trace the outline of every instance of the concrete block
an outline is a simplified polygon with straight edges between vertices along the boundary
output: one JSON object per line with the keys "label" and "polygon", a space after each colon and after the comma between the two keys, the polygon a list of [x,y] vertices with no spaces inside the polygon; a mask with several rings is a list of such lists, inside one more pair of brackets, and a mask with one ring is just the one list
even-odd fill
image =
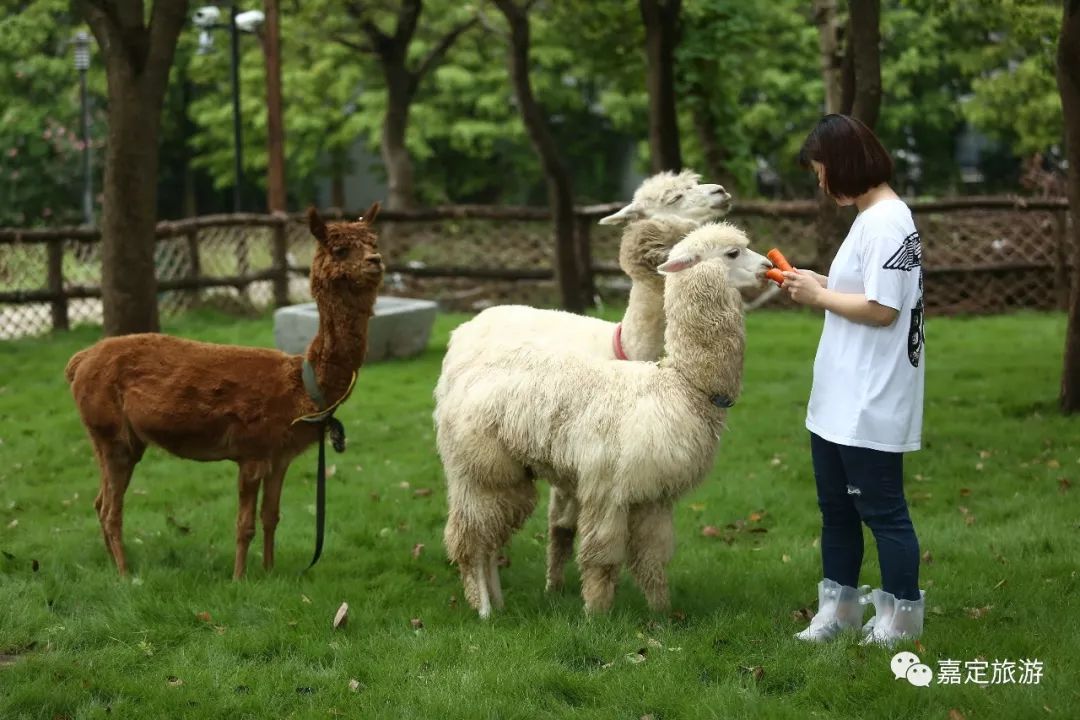
{"label": "concrete block", "polygon": [[[425,349],[429,340],[437,309],[437,303],[429,300],[384,296],[378,296],[374,309],[375,313],[369,323],[368,348],[365,362],[376,362],[385,359],[414,357]],[[278,308],[274,314],[274,339],[277,348],[291,354],[303,354],[318,329],[318,310],[314,302]]]}

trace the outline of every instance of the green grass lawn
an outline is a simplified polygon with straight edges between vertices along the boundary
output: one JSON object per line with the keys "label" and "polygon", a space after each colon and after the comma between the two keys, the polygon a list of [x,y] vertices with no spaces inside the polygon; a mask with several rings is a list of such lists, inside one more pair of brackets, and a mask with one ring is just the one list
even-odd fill
{"label": "green grass lawn", "polygon": [[[1077,559],[1080,555],[1080,423],[1055,414],[1065,321],[1061,315],[1022,314],[986,319],[930,319],[925,449],[908,457],[907,490],[922,546],[929,618],[919,655],[936,673],[939,660],[978,661],[1036,659],[1044,663],[1041,683],[914,687],[889,672],[890,651],[860,647],[853,639],[824,646],[800,645],[791,635],[806,624],[797,613],[816,602],[819,521],[803,417],[820,320],[810,314],[779,312],[750,315],[744,395],[732,412],[714,471],[677,509],[678,548],[670,569],[674,613],[652,615],[627,577],[609,617],[585,618],[573,568],[565,595],[543,595],[545,503],[513,541],[502,577],[509,607],[484,623],[463,602],[459,580],[440,547],[446,500],[431,425],[432,393],[449,331],[463,316],[440,316],[429,351],[416,360],[371,365],[362,371],[357,391],[339,415],[348,429],[349,449],[330,458],[327,550],[314,570],[301,575],[313,548],[314,450],[294,463],[285,486],[275,571],[262,571],[257,532],[246,581],[231,582],[236,501],[235,465],[179,461],[152,449],[138,467],[126,498],[125,535],[132,577],[120,580],[103,545],[93,505],[98,473],[61,372],[70,354],[97,338],[94,329],[0,346],[0,718],[550,718],[979,718],[1075,717],[1080,703]],[[272,322],[199,314],[176,321],[167,331],[204,340],[270,346]],[[879,584],[870,538],[862,582]],[[348,626],[335,631],[330,623],[343,600],[351,606]]]}

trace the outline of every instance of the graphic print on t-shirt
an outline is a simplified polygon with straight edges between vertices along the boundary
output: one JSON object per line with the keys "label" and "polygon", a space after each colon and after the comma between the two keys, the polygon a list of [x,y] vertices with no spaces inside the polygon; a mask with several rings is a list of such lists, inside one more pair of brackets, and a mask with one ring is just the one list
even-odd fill
{"label": "graphic print on t-shirt", "polygon": [[919,233],[915,230],[905,238],[900,247],[883,265],[883,269],[909,271],[919,268],[919,292],[915,305],[911,311],[910,323],[908,334],[908,360],[913,367],[918,367],[924,342],[923,282],[921,267],[922,253]]}
{"label": "graphic print on t-shirt", "polygon": [[917,230],[906,237],[897,251],[883,264],[883,269],[889,270],[891,269],[908,271],[921,266],[922,254],[920,238]]}

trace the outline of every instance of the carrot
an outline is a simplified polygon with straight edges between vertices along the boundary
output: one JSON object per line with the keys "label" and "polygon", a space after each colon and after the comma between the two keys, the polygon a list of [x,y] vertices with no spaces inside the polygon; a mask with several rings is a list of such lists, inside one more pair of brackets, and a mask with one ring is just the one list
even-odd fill
{"label": "carrot", "polygon": [[768,259],[772,262],[775,267],[782,271],[792,272],[795,270],[778,249],[774,248],[767,253]]}
{"label": "carrot", "polygon": [[773,268],[766,271],[765,276],[769,279],[773,281],[778,285],[782,285],[785,280],[784,276],[780,270],[776,268]]}

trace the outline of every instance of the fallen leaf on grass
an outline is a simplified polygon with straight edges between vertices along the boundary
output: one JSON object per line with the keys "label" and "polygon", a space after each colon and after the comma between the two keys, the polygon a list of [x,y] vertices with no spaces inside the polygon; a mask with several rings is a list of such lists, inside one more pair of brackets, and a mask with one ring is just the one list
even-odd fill
{"label": "fallen leaf on grass", "polygon": [[349,680],[348,686],[350,691],[356,693],[360,692],[362,685],[358,680],[354,678]]}
{"label": "fallen leaf on grass", "polygon": [[791,559],[790,555],[787,554],[783,554],[781,559],[783,563],[788,563],[792,560]]}
{"label": "fallen leaf on grass", "polygon": [[1060,477],[1058,483],[1059,489],[1061,493],[1067,492],[1071,488],[1072,484],[1070,480],[1065,477]]}
{"label": "fallen leaf on grass", "polygon": [[919,639],[915,639],[914,644],[916,648],[920,654],[924,654],[926,649]]}
{"label": "fallen leaf on grass", "polygon": [[206,623],[210,623],[212,619],[210,612],[203,611],[196,614],[196,618],[201,621]]}
{"label": "fallen leaf on grass", "polygon": [[981,462],[975,464],[975,470],[980,471],[984,470],[984,464]]}
{"label": "fallen leaf on grass", "polygon": [[332,625],[334,629],[339,629],[347,624],[348,616],[348,610],[349,608],[347,602],[342,602],[335,615]]}
{"label": "fallen leaf on grass", "polygon": [[971,495],[971,489],[965,487],[960,489],[959,494],[963,497],[967,497]]}
{"label": "fallen leaf on grass", "polygon": [[689,505],[689,509],[695,512],[702,512],[706,509],[706,505],[702,503],[693,503]]}
{"label": "fallen leaf on grass", "polygon": [[422,553],[425,547],[424,543],[418,543],[414,545],[411,554],[414,559],[418,559]]}
{"label": "fallen leaf on grass", "polygon": [[702,530],[702,535],[705,537],[717,537],[721,534],[719,529],[711,525],[706,525]]}
{"label": "fallen leaf on grass", "polygon": [[409,482],[407,481],[403,481],[399,483],[399,488],[403,489],[407,489],[411,486]]}
{"label": "fallen leaf on grass", "polygon": [[417,488],[413,493],[413,497],[426,497],[432,495],[433,491],[431,488]]}
{"label": "fallen leaf on grass", "polygon": [[758,522],[767,515],[767,511],[761,510],[763,511],[757,511],[750,513],[749,518],[750,522]]}
{"label": "fallen leaf on grass", "polygon": [[1051,459],[1046,462],[1046,466],[1049,468],[1054,469],[1060,468],[1060,462],[1055,459]]}
{"label": "fallen leaf on grass", "polygon": [[948,718],[950,720],[966,720],[966,716],[962,712],[955,708],[949,709]]}
{"label": "fallen leaf on grass", "polygon": [[16,518],[11,521],[7,526],[9,529],[13,529],[17,527],[20,521]]}
{"label": "fallen leaf on grass", "polygon": [[1005,585],[1007,582],[1007,578],[1004,578],[998,582],[994,587],[993,589],[998,589]]}
{"label": "fallen leaf on grass", "polygon": [[301,598],[302,602],[306,604],[310,604],[312,603],[311,599],[307,596],[303,594],[302,593]]}
{"label": "fallen leaf on grass", "polygon": [[173,687],[177,687],[183,685],[183,680],[176,676],[169,676],[167,679],[167,685]]}
{"label": "fallen leaf on grass", "polygon": [[808,607],[803,607],[796,610],[792,611],[791,615],[793,620],[796,622],[808,621],[812,619],[815,613]]}
{"label": "fallen leaf on grass", "polygon": [[410,623],[412,629],[417,631],[423,629],[424,625],[423,621],[419,618],[411,618]]}
{"label": "fallen leaf on grass", "polygon": [[992,454],[990,451],[986,450],[981,450],[979,453],[979,457],[983,459],[985,459],[989,458]]}
{"label": "fallen leaf on grass", "polygon": [[741,668],[743,672],[750,674],[756,682],[760,682],[763,678],[764,674],[764,670],[762,666],[752,666],[754,667],[745,666]]}
{"label": "fallen leaf on grass", "polygon": [[933,564],[933,557],[930,550],[926,550],[922,556],[922,562],[925,564]]}
{"label": "fallen leaf on grass", "polygon": [[228,627],[220,625],[213,625],[212,627],[216,634],[220,635],[224,635]]}
{"label": "fallen leaf on grass", "polygon": [[979,619],[985,616],[993,607],[993,605],[989,605],[979,608],[965,608],[966,612],[971,619]]}
{"label": "fallen leaf on grass", "polygon": [[630,653],[626,655],[626,660],[633,664],[640,664],[646,660],[647,648],[643,647],[634,652]]}

